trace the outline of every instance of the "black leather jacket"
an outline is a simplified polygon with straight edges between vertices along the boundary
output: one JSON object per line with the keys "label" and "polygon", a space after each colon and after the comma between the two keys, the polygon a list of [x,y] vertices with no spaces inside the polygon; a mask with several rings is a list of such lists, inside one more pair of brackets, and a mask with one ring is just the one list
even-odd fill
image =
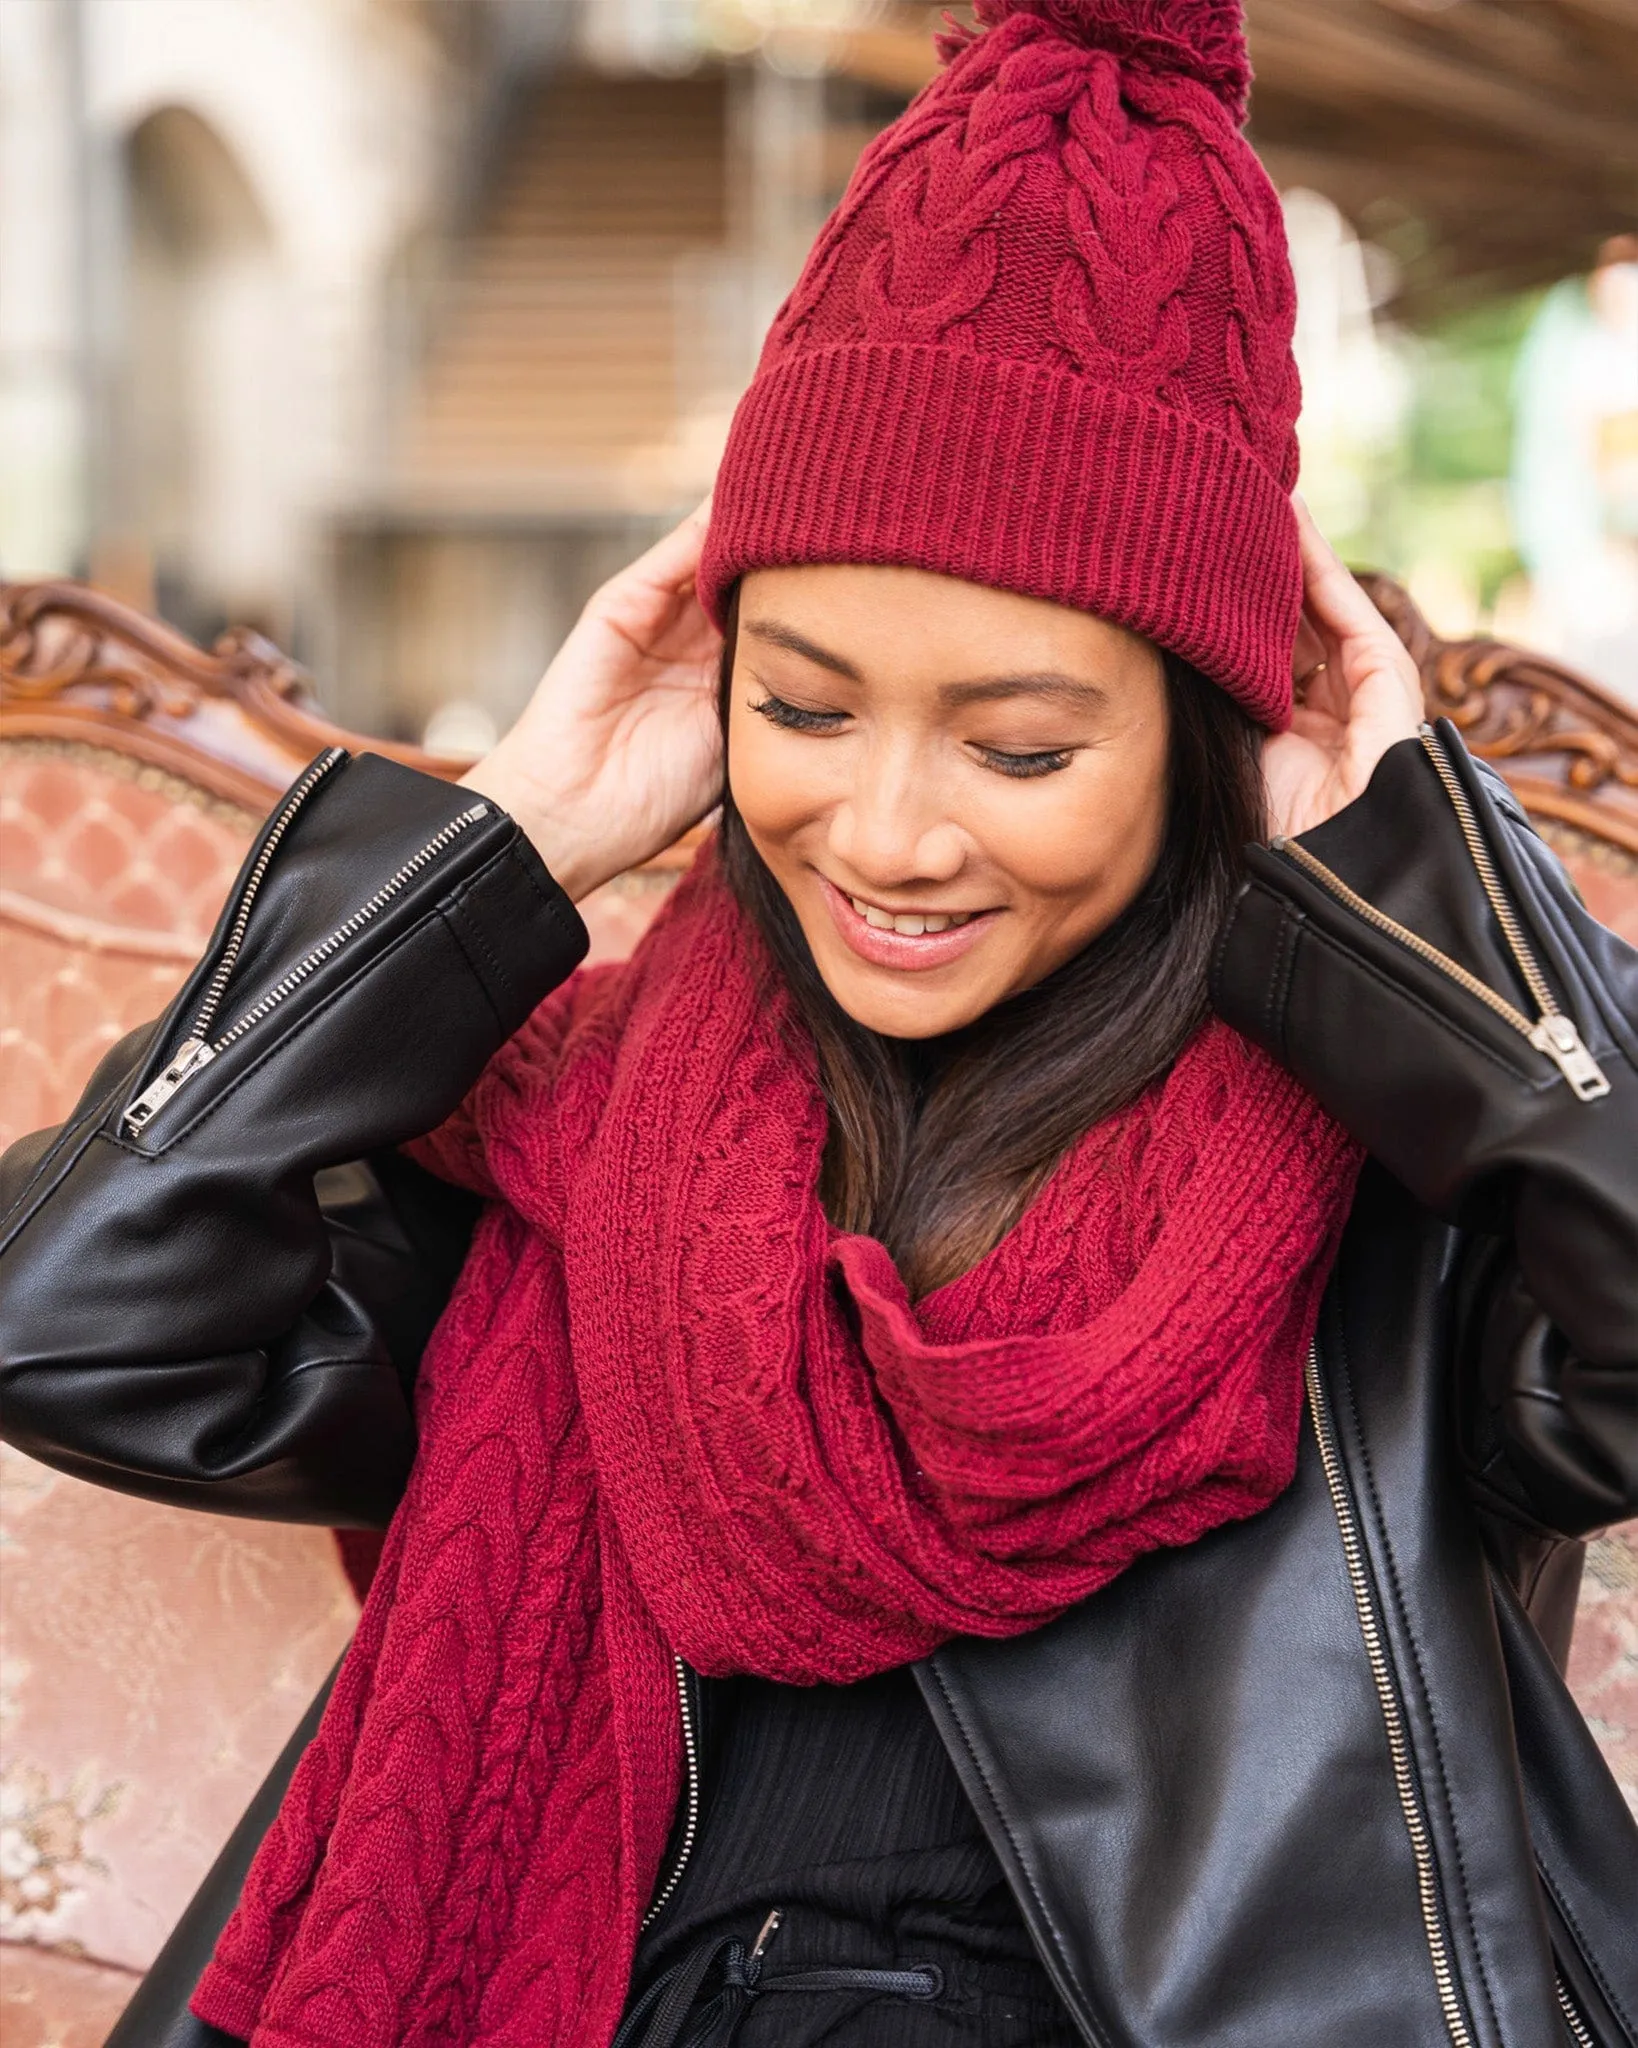
{"label": "black leather jacket", "polygon": [[[1257,850],[1212,968],[1220,1012],[1291,1068],[1371,1150],[1310,1362],[1308,1419],[1295,1484],[1263,1515],[1144,1561],[1054,1626],[1008,1643],[955,1641],[917,1668],[922,1690],[1064,2000],[1093,2048],[1638,2048],[1638,1834],[1560,1679],[1584,1536],[1638,1507],[1638,956],[1590,920],[1507,793],[1446,727],[1390,751],[1362,799],[1297,843]],[[167,1017],[112,1050],[68,1123],[12,1148],[0,1184],[0,1371],[7,1438],[57,1468],[153,1498],[263,1517],[368,1527],[390,1515],[414,1449],[407,1395],[423,1342],[460,1266],[475,1205],[407,1164],[393,1148],[452,1111],[494,1050],[584,952],[582,925],[510,819],[464,792],[377,759],[317,761],[269,824],[207,954]],[[170,1963],[193,1971],[228,1901],[217,1900]],[[237,1884],[243,1844],[224,1861],[217,1892]]]}

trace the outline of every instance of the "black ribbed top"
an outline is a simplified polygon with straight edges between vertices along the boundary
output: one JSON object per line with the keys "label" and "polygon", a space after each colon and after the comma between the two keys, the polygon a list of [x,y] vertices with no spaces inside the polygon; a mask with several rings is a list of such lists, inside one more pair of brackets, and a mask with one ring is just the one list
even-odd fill
{"label": "black ribbed top", "polygon": [[785,1916],[767,1951],[767,1977],[819,1967],[938,1968],[945,1990],[931,2001],[831,1990],[757,1997],[736,2023],[732,2048],[1069,2048],[1077,2037],[1034,1952],[1017,1906],[907,1670],[844,1686],[793,1687],[745,1678],[703,1682],[704,1801],[694,1849],[676,1894],[639,1947],[631,1998],[700,1944],[736,1934],[749,1949],[772,1907]]}

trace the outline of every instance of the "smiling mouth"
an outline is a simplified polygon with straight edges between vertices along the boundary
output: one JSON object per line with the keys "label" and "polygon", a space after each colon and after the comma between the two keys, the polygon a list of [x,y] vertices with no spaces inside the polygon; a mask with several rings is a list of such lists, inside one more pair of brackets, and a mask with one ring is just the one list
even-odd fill
{"label": "smiling mouth", "polygon": [[895,911],[845,892],[821,875],[823,893],[839,936],[853,953],[878,968],[918,971],[952,965],[975,945],[1000,913],[996,910],[950,911]]}
{"label": "smiling mouth", "polygon": [[966,911],[940,913],[932,912],[896,913],[849,894],[846,898],[856,914],[874,929],[896,932],[902,936],[918,936],[937,933],[964,925],[974,916],[984,914]]}

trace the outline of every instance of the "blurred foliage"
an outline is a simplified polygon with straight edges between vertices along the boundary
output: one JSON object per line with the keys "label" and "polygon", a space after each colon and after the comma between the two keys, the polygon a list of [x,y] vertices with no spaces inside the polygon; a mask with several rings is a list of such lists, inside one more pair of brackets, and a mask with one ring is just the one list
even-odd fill
{"label": "blurred foliage", "polygon": [[1468,630],[1491,611],[1499,594],[1523,570],[1510,518],[1508,479],[1512,461],[1515,364],[1542,295],[1534,291],[1488,301],[1414,335],[1401,333],[1396,342],[1407,380],[1406,403],[1395,450],[1377,472],[1368,530],[1360,536],[1373,559],[1435,596],[1439,589],[1470,592],[1476,618],[1447,617],[1447,630]]}
{"label": "blurred foliage", "polygon": [[1388,557],[1392,571],[1421,589],[1436,609],[1458,589],[1471,595],[1475,617],[1467,618],[1465,600],[1433,623],[1452,633],[1471,631],[1490,612],[1503,588],[1524,569],[1514,540],[1505,478],[1476,478],[1465,484],[1450,484],[1407,476],[1396,485],[1383,522],[1389,536]]}
{"label": "blurred foliage", "polygon": [[1469,310],[1419,337],[1412,344],[1412,389],[1405,437],[1406,477],[1432,484],[1474,482],[1505,477],[1510,467],[1513,418],[1512,387],[1514,368],[1522,341],[1542,298],[1537,292],[1500,299]]}

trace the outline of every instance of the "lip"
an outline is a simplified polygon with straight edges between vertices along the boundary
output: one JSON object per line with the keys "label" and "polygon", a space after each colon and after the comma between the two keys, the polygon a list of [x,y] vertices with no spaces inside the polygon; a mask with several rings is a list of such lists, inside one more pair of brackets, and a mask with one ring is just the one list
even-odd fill
{"label": "lip", "polygon": [[856,955],[870,964],[901,971],[921,971],[944,967],[966,954],[999,913],[994,910],[974,913],[965,924],[936,933],[912,935],[872,927],[855,912],[848,897],[825,877],[820,876],[826,902],[841,938]]}

